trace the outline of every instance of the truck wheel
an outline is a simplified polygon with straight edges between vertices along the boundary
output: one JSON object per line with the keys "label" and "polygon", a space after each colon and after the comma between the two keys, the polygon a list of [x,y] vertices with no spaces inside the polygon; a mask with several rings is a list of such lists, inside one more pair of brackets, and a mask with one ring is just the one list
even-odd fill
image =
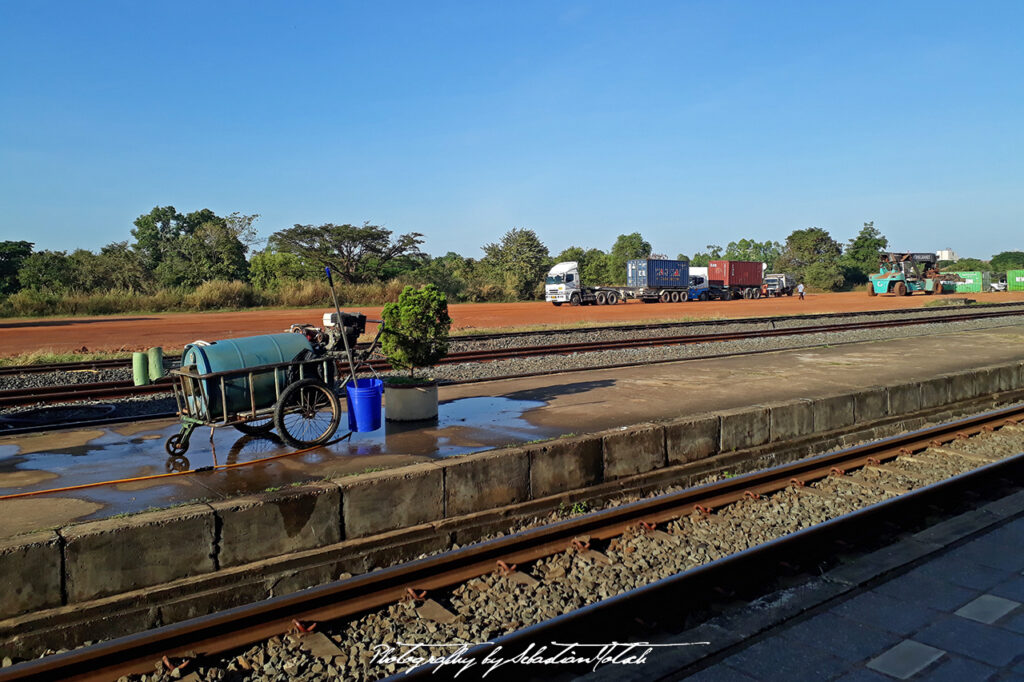
{"label": "truck wheel", "polygon": [[570,298],[569,302],[571,306],[579,306],[581,303],[581,299],[579,293],[573,293]]}
{"label": "truck wheel", "polygon": [[791,297],[793,294],[793,293],[792,289],[788,290],[787,289],[786,295]]}
{"label": "truck wheel", "polygon": [[726,301],[728,301],[732,299],[732,293],[730,290],[726,290],[721,293],[721,300]]}
{"label": "truck wheel", "polygon": [[558,301],[554,301],[553,304],[556,307],[558,307],[562,305],[562,302]]}
{"label": "truck wheel", "polygon": [[597,305],[605,305],[607,302],[607,298],[605,292],[597,292],[596,297],[595,295]]}
{"label": "truck wheel", "polygon": [[704,291],[699,294],[698,299],[700,301],[707,301],[709,297],[708,292]]}
{"label": "truck wheel", "polygon": [[761,297],[761,293],[760,289],[753,289],[752,292],[752,299],[760,299]]}
{"label": "truck wheel", "polygon": [[869,282],[868,287],[868,294],[872,297],[877,296],[873,282]]}
{"label": "truck wheel", "polygon": [[609,305],[616,305],[618,302],[618,295],[614,292],[608,292],[606,298],[606,303]]}
{"label": "truck wheel", "polygon": [[893,293],[898,296],[903,296],[907,295],[907,287],[903,282],[899,281],[894,284],[893,289]]}
{"label": "truck wheel", "polygon": [[676,303],[680,302],[680,297],[679,292],[670,292],[670,296],[671,300],[672,303]]}

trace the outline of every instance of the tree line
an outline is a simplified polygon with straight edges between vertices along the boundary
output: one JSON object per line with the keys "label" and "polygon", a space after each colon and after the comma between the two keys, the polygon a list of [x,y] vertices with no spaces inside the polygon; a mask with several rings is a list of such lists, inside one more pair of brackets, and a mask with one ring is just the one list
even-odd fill
{"label": "tree line", "polygon": [[[416,232],[397,235],[382,226],[345,224],[297,225],[274,232],[260,250],[253,223],[259,216],[234,213],[223,218],[207,209],[182,214],[172,206],[157,207],[135,219],[130,240],[111,243],[94,252],[85,249],[36,251],[30,241],[0,241],[0,296],[4,315],[77,311],[77,307],[57,306],[60,301],[82,300],[82,312],[122,312],[125,305],[175,310],[175,300],[192,301],[182,308],[228,307],[326,303],[327,291],[321,286],[323,267],[328,265],[347,289],[346,303],[380,303],[393,298],[404,284],[434,284],[453,301],[497,301],[528,300],[542,297],[544,275],[554,262],[578,260],[583,281],[595,284],[625,284],[627,260],[638,258],[670,258],[654,251],[639,232],[620,235],[608,249],[574,245],[553,256],[533,230],[513,227],[496,242],[483,245],[480,259],[451,252],[436,258],[422,252],[423,235]],[[690,257],[679,252],[674,258],[699,266],[716,259],[761,261],[773,272],[790,272],[810,287],[834,291],[862,284],[878,269],[879,254],[888,248],[888,239],[868,221],[844,246],[819,226],[793,231],[784,242],[741,239],[723,246],[710,244]],[[1024,268],[1024,252],[997,253],[990,261],[967,259],[941,264],[945,270],[1004,270]],[[88,304],[101,296],[106,307]]]}

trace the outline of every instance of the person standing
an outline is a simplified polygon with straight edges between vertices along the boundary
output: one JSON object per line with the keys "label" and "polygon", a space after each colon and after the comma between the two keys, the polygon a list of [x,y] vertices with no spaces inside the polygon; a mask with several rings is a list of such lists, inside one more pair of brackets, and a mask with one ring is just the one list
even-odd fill
{"label": "person standing", "polygon": [[804,300],[805,288],[803,283],[802,282],[798,284],[797,291],[799,296],[799,300]]}

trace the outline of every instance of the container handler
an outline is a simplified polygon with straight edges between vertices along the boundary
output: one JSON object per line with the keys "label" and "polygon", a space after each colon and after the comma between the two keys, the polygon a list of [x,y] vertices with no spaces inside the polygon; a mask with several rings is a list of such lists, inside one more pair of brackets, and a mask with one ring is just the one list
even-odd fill
{"label": "container handler", "polygon": [[939,272],[936,266],[938,257],[932,253],[889,253],[880,254],[879,272],[870,276],[869,295],[892,294],[899,296],[910,295],[917,290],[929,295],[943,292],[942,280],[949,277]]}

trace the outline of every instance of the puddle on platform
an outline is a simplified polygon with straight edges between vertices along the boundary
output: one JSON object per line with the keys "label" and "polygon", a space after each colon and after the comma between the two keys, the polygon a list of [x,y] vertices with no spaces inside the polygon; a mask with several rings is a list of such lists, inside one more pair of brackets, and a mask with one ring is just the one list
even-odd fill
{"label": "puddle on platform", "polygon": [[[119,425],[111,428],[61,432],[0,441],[0,495],[110,481],[120,483],[77,490],[59,497],[50,494],[37,498],[0,500],[0,517],[12,513],[9,523],[0,524],[0,537],[17,525],[18,532],[82,519],[101,518],[116,514],[275,489],[298,482],[344,476],[371,469],[386,468],[561,435],[565,429],[535,426],[522,417],[528,411],[545,405],[543,401],[490,397],[472,397],[441,403],[439,419],[433,422],[386,423],[377,432],[355,433],[344,439],[347,416],[343,414],[338,440],[325,447],[296,455],[272,433],[267,437],[244,435],[232,428],[197,428],[191,439],[191,447],[185,457],[169,457],[164,449],[166,439],[180,430],[178,421],[148,422],[144,425]],[[217,465],[253,463],[251,465],[192,474],[125,481]],[[35,521],[30,517],[38,507],[51,510]]]}

